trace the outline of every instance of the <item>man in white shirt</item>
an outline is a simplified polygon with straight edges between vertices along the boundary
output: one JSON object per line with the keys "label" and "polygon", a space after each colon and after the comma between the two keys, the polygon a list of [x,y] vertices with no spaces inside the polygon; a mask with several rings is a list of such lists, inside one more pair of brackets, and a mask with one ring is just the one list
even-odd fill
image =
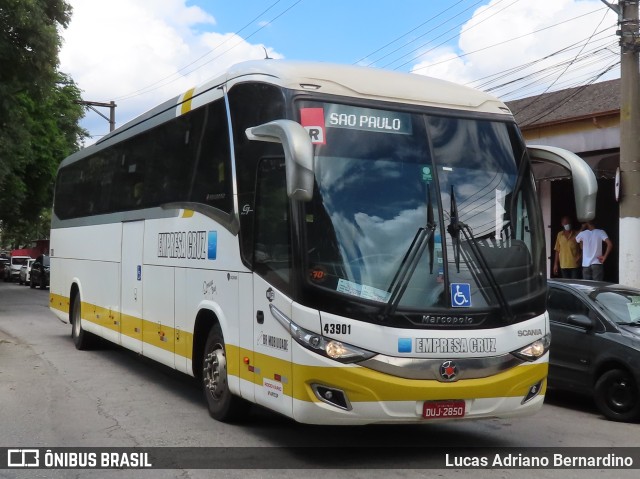
{"label": "man in white shirt", "polygon": [[[583,230],[576,236],[575,241],[581,245],[582,249],[582,257],[583,279],[587,279],[599,281],[603,281],[604,270],[603,265],[613,249],[613,245],[605,231],[596,228],[592,222],[588,222],[583,225]],[[602,254],[602,245],[603,241],[606,245],[606,251]]]}

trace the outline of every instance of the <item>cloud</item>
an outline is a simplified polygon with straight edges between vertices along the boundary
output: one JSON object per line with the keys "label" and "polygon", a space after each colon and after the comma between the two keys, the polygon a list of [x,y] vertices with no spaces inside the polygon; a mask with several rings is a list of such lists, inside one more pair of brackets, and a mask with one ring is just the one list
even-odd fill
{"label": "cloud", "polygon": [[[428,45],[423,48],[419,62],[411,67],[414,73],[437,77],[460,83],[471,83],[486,90],[499,84],[523,76],[528,77],[517,83],[497,89],[493,93],[509,99],[540,93],[561,74],[562,66],[544,78],[531,73],[563,61],[570,61],[579,51],[579,46],[561,55],[554,56],[527,69],[486,85],[484,81],[475,81],[494,74],[544,57],[554,52],[577,42],[583,43],[594,31],[606,29],[606,33],[595,36],[583,52],[612,44],[611,52],[603,51],[591,58],[576,62],[554,85],[554,89],[567,87],[580,81],[586,81],[615,61],[616,43],[616,16],[598,0],[546,0],[511,2],[492,1],[477,9],[470,20],[461,27],[457,45],[436,47]],[[482,49],[565,21],[566,23],[482,51]],[[580,18],[568,20],[581,15],[585,15]]]}
{"label": "cloud", "polygon": [[[112,0],[105,2],[90,0],[68,0],[74,9],[70,26],[61,32],[64,42],[60,54],[60,69],[71,76],[83,91],[83,99],[93,101],[117,100],[116,121],[120,125],[158,104],[217,75],[229,66],[240,61],[265,58],[264,45],[250,43],[230,33],[215,32],[215,18],[200,7],[187,5],[187,0]],[[82,124],[95,136],[108,132],[108,123],[90,111]],[[271,58],[282,58],[281,54],[266,47]],[[177,70],[195,61],[195,63],[176,74]]]}

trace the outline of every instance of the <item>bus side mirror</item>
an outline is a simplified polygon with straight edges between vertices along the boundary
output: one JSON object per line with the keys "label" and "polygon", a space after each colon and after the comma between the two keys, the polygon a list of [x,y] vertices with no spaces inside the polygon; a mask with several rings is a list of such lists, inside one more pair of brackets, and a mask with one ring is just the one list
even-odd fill
{"label": "bus side mirror", "polygon": [[313,147],[308,133],[300,124],[290,120],[282,119],[249,128],[245,131],[247,138],[251,140],[281,143],[284,149],[286,172],[287,193],[290,198],[301,201],[311,201],[313,194],[314,182],[313,159]]}
{"label": "bus side mirror", "polygon": [[574,190],[576,209],[576,213],[578,221],[583,222],[590,221],[595,217],[596,197],[598,188],[596,177],[589,165],[580,157],[569,151],[561,148],[539,145],[532,145],[527,147],[530,159],[534,160],[558,165],[570,171],[572,177]]}

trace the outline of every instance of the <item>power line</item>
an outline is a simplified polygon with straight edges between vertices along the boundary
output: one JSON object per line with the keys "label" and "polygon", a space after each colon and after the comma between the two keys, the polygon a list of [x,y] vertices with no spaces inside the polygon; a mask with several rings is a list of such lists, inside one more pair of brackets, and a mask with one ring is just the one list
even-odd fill
{"label": "power line", "polygon": [[[242,38],[236,43],[229,48],[205,62],[187,72],[185,76],[189,75],[195,71],[201,68],[224,55],[268,26],[284,15],[304,0],[297,0],[283,11],[267,22],[262,25],[245,38]],[[141,95],[146,94],[168,85],[180,79],[181,78],[176,78],[176,79],[169,81],[148,89],[142,93],[132,94],[126,96],[120,97],[120,100],[127,100]]]}
{"label": "power line", "polygon": [[357,64],[384,49],[404,37],[417,30],[423,26],[429,23],[461,3],[466,0],[459,0],[459,1],[432,17],[431,17],[419,25],[413,28],[401,35],[397,37],[381,47],[370,53],[361,58],[352,64]]}
{"label": "power line", "polygon": [[[426,51],[421,53],[418,55],[395,67],[394,71],[414,61],[437,48],[445,44],[459,36],[461,32],[460,32]],[[388,66],[409,55],[419,50],[433,41],[441,37],[467,22],[463,22],[444,32],[440,35],[432,40],[423,44],[393,61],[383,66],[383,68]],[[520,1],[521,0],[516,0],[505,7],[475,23],[469,27],[466,31],[473,29],[487,20],[500,13]],[[483,13],[500,4],[504,0],[498,0],[495,4],[488,6]]]}
{"label": "power line", "polygon": [[[548,85],[542,94],[546,93],[551,89],[558,79],[562,77],[567,71],[575,62],[578,57],[593,37],[609,12],[607,8],[605,13],[601,20],[593,31],[576,56],[572,60],[567,63],[565,67],[562,71],[550,85]],[[518,111],[521,112],[525,110],[537,102],[542,96],[538,96],[529,103],[522,108]]]}
{"label": "power line", "polygon": [[605,10],[605,13],[602,18],[580,50],[573,59],[569,62],[565,68],[560,74],[547,88],[545,92],[552,88],[555,83],[561,78],[574,63],[584,49],[589,43],[595,34],[609,12]]}
{"label": "power line", "polygon": [[[512,74],[525,70],[530,67],[546,60],[554,56],[562,54],[563,52],[567,52],[579,47],[586,38],[584,38],[576,42],[535,60],[530,61],[519,65],[478,78],[467,83],[464,85],[472,85],[476,88],[480,88],[481,89],[493,83],[494,82],[507,77]],[[476,83],[486,79],[485,83],[476,84]],[[599,32],[600,33],[606,32],[606,29]],[[603,40],[608,40],[608,38],[604,38]]]}
{"label": "power line", "polygon": [[[538,87],[535,91],[536,96],[547,92],[545,89],[540,89],[540,81],[555,74],[555,70],[525,85],[505,93],[499,94],[500,98],[511,97],[517,97],[521,98],[527,96],[531,96],[531,93],[525,94],[525,92],[529,91],[533,88]],[[611,60],[615,55],[609,53],[608,55],[599,58],[597,57],[585,63],[574,70],[581,70],[596,65],[598,71],[602,68],[602,64],[607,60]],[[556,83],[556,86],[574,83],[577,79],[586,76],[590,76],[594,74],[593,70],[588,73],[588,74],[578,77],[571,78],[564,82],[560,83]]]}
{"label": "power line", "polygon": [[[494,84],[498,81],[510,75],[502,75],[494,80],[488,81],[483,84],[483,90],[489,92],[512,85],[521,81],[528,80],[546,72],[553,72],[565,66],[571,60],[563,60],[539,69],[535,71],[523,74],[523,76],[507,80],[502,83],[490,87],[488,86]],[[605,38],[609,43],[597,46],[580,56],[577,61],[582,61],[596,55],[603,53],[612,53],[607,49],[611,44],[609,39]],[[518,70],[519,73],[534,65],[532,64]],[[547,59],[551,58],[551,55],[544,58]],[[564,51],[570,51],[570,49]]]}
{"label": "power line", "polygon": [[473,51],[460,54],[448,59],[418,68],[412,70],[414,73],[421,70],[457,59],[469,56],[479,52],[499,46],[543,31],[565,24],[569,22],[592,14],[604,10],[602,9],[598,9],[587,13],[541,28],[537,30],[508,39]]}
{"label": "power line", "polygon": [[169,75],[136,91],[123,95],[115,99],[118,100],[134,96],[138,93],[140,93],[178,74],[212,53],[243,31],[263,15],[269,11],[283,0],[277,0],[270,5],[270,6],[248,22],[229,37],[204,54],[180,68],[176,71]]}
{"label": "power line", "polygon": [[[600,78],[621,63],[618,60],[603,70],[595,76],[588,82],[577,89],[566,97],[554,107],[550,109],[531,119],[528,119],[527,123],[521,124],[521,127],[533,124],[546,117],[557,110],[568,102],[573,98],[584,91],[587,87],[594,83]],[[526,107],[513,114],[516,115],[524,110]]]}
{"label": "power line", "polygon": [[[414,42],[442,26],[485,0],[479,0],[452,17],[442,22],[426,32],[406,43],[400,47],[373,61],[366,65],[370,66],[400,50],[410,44]],[[373,52],[365,56],[353,64],[356,64],[370,57],[418,29],[434,20],[446,12],[452,9],[464,0],[461,0],[417,26],[384,45]]]}

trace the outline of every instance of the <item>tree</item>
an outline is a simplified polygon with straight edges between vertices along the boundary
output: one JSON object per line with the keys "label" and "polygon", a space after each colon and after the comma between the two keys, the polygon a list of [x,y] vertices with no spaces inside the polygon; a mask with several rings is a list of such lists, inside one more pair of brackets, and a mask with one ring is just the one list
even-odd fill
{"label": "tree", "polygon": [[59,28],[65,28],[70,20],[71,8],[64,0],[0,0],[0,220],[4,237],[10,236],[16,241],[21,241],[20,232],[32,231],[45,209],[51,206],[55,174],[60,161],[77,149],[85,133],[78,123],[85,110],[77,103],[81,98],[80,90],[69,77],[58,71],[58,54],[60,43]]}

